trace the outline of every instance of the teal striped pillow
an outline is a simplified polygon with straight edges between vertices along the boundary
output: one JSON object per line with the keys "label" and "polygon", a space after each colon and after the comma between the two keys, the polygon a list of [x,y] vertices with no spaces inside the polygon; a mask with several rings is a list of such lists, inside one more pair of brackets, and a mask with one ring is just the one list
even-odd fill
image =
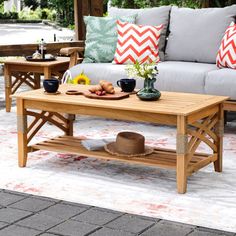
{"label": "teal striped pillow", "polygon": [[117,26],[116,22],[118,19],[125,22],[134,23],[137,15],[131,15],[133,16],[115,17],[104,17],[84,16],[84,21],[86,25],[86,31],[85,50],[83,63],[108,62],[112,62],[116,49],[117,41],[118,37],[117,30]]}

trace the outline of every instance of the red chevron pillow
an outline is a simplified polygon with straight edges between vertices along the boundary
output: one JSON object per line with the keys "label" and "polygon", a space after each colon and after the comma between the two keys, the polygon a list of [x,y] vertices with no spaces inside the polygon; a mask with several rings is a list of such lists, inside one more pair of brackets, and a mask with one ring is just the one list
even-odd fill
{"label": "red chevron pillow", "polygon": [[219,68],[223,68],[225,67],[229,68],[236,69],[236,25],[233,21],[227,29],[221,43],[219,50],[217,54],[216,63]]}
{"label": "red chevron pillow", "polygon": [[132,64],[136,62],[134,61],[138,61],[141,63],[150,62],[154,62],[158,63],[160,60],[159,56],[158,45],[160,37],[161,32],[163,28],[163,25],[155,26],[147,26],[137,25],[125,22],[118,21],[117,20],[118,39],[117,46],[113,62],[117,64]]}

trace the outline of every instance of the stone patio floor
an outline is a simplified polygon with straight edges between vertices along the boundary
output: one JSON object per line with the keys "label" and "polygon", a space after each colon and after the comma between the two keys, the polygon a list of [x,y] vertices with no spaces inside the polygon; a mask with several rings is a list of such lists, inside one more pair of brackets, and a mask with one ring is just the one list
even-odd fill
{"label": "stone patio floor", "polygon": [[164,220],[140,216],[85,205],[77,204],[70,202],[61,201],[54,199],[46,198],[4,190],[0,190],[0,236],[34,236],[38,235],[47,236],[85,236],[89,235],[94,236],[134,236],[136,235],[147,236],[221,236],[226,235],[235,236],[236,234],[208,229],[191,225],[181,224]]}
{"label": "stone patio floor", "polygon": [[[89,235],[94,236],[133,236],[137,235],[146,236],[229,236],[236,236],[236,232],[232,233],[210,229],[192,225],[181,224],[176,222],[172,222],[160,219],[128,214],[86,205],[52,199],[0,189],[0,236],[56,236],[85,236]],[[4,94],[4,85],[3,77],[0,75],[0,109],[5,109]]]}

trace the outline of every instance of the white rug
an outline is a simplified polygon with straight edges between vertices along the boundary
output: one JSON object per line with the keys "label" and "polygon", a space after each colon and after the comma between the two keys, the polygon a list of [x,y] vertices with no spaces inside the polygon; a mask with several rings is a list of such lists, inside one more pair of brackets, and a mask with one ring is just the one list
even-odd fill
{"label": "white rug", "polygon": [[[16,115],[14,108],[12,113],[6,113],[1,109],[0,114],[0,188],[35,194],[80,203],[131,213],[154,217],[228,231],[236,232],[236,125],[232,123],[225,133],[224,142],[224,164],[223,173],[215,173],[212,164],[189,178],[187,193],[183,195],[176,193],[176,185],[175,172],[156,168],[125,164],[120,162],[96,160],[97,159],[41,151],[29,154],[27,168],[17,168],[17,148]],[[147,124],[115,121],[89,117],[80,117],[75,124],[75,132],[78,136],[86,138],[113,137],[121,130],[130,130],[144,133],[149,145],[175,148],[175,129],[170,127]],[[61,132],[48,124],[44,129],[39,132],[33,143],[48,137],[54,137]]]}

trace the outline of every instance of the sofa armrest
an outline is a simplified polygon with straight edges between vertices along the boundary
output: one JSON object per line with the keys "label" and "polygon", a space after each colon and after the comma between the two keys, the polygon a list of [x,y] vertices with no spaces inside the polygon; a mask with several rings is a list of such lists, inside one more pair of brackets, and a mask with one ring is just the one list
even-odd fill
{"label": "sofa armrest", "polygon": [[66,56],[70,56],[72,54],[76,52],[81,56],[82,55],[84,51],[84,47],[69,47],[65,48],[61,48],[60,51],[60,55]]}
{"label": "sofa armrest", "polygon": [[66,48],[62,48],[60,51],[60,55],[63,56],[70,56],[70,61],[69,68],[70,68],[79,63],[82,62],[83,58],[84,47],[68,47]]}

